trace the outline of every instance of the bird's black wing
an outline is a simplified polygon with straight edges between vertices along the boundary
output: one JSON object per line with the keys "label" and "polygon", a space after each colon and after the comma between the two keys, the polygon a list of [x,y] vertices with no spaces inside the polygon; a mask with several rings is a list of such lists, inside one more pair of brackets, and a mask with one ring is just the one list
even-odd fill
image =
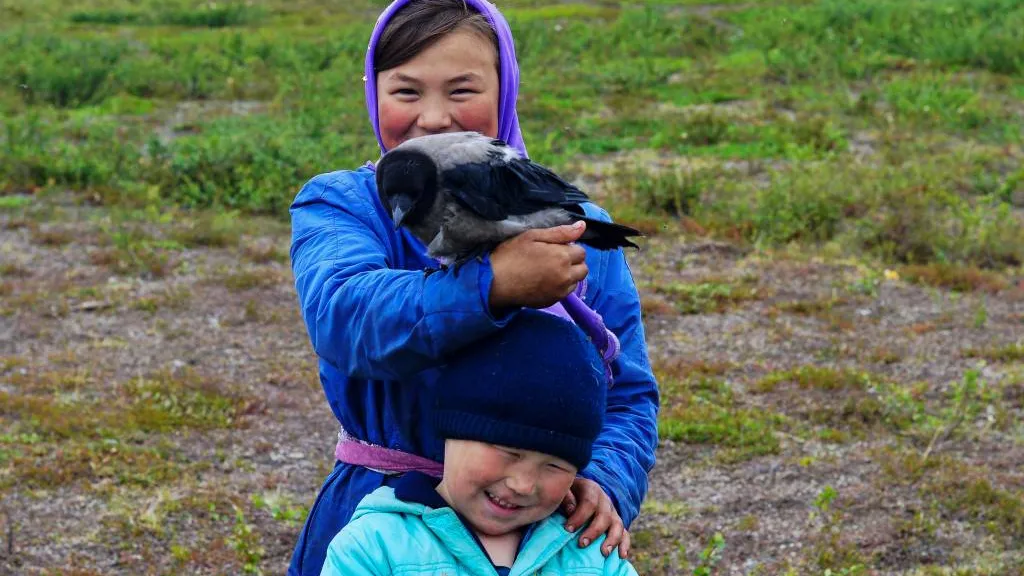
{"label": "bird's black wing", "polygon": [[542,202],[559,205],[574,204],[589,201],[588,196],[576,187],[570,184],[547,168],[527,159],[522,159],[509,162],[503,164],[503,168],[509,172],[509,177],[518,180],[520,186],[525,189],[524,197]]}
{"label": "bird's black wing", "polygon": [[499,221],[506,219],[509,214],[507,206],[509,204],[507,186],[501,172],[496,170],[488,163],[466,163],[445,171],[442,175],[443,186],[460,205],[486,220]]}
{"label": "bird's black wing", "polygon": [[508,162],[472,163],[460,165],[443,173],[444,186],[461,205],[487,220],[500,221],[511,215],[529,214],[546,208],[559,207],[582,214],[582,209],[578,204],[590,200],[582,191],[568,183],[543,166],[524,159]]}

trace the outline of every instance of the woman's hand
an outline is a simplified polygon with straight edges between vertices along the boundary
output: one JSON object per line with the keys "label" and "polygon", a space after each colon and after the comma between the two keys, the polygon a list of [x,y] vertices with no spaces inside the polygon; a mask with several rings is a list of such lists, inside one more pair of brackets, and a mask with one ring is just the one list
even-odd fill
{"label": "woman's hand", "polygon": [[545,308],[568,296],[587,275],[589,271],[585,261],[586,253],[584,247],[572,244],[585,232],[585,222],[543,229],[531,229],[501,243],[490,256],[493,274],[489,297],[491,312],[496,315],[503,309],[513,307]]}
{"label": "woman's hand", "polygon": [[564,528],[571,533],[591,519],[591,523],[581,535],[578,542],[580,547],[586,547],[596,540],[599,535],[607,533],[601,552],[604,556],[608,556],[618,546],[620,558],[626,559],[631,543],[630,536],[607,494],[597,483],[591,480],[577,477],[572,486],[570,492],[562,502],[562,509],[569,517]]}

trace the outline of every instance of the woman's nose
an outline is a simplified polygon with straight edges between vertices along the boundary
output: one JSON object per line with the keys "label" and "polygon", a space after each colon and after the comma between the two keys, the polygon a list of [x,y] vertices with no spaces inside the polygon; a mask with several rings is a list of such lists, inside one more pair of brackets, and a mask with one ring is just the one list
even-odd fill
{"label": "woman's nose", "polygon": [[452,118],[447,108],[443,103],[437,102],[426,102],[420,112],[417,123],[419,128],[429,133],[435,133],[445,131],[452,127]]}

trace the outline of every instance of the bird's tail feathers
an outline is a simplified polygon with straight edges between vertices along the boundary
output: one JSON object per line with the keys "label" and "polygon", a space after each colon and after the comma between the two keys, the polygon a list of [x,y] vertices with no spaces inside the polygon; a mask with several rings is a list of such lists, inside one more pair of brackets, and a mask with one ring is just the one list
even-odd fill
{"label": "bird's tail feathers", "polygon": [[586,222],[586,230],[580,238],[579,242],[600,250],[610,250],[622,247],[631,247],[639,249],[637,245],[628,239],[629,237],[644,236],[641,232],[631,227],[620,224],[576,216],[576,220]]}

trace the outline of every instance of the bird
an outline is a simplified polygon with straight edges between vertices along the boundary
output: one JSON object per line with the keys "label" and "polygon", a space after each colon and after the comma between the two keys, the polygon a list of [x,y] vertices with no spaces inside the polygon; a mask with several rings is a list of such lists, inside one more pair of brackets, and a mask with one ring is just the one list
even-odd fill
{"label": "bird", "polygon": [[[390,214],[396,230],[403,226],[426,246],[427,255],[440,262],[442,270],[450,268],[455,275],[462,265],[474,258],[481,259],[499,244],[530,229],[551,227],[583,221],[587,225],[578,242],[600,250],[609,250],[627,247],[640,248],[629,239],[643,234],[629,226],[592,219],[586,216],[582,205],[590,199],[584,192],[500,139],[469,131],[427,135],[412,138],[385,152],[375,165],[375,179],[380,203]],[[606,327],[600,315],[583,301],[586,290],[584,279],[570,295],[544,310],[560,316],[559,309],[584,331],[601,353],[609,386],[614,383],[613,363],[621,350],[617,336]],[[440,270],[428,267],[424,272],[429,275]]]}
{"label": "bird", "polygon": [[473,258],[481,259],[502,242],[530,229],[585,222],[587,227],[579,242],[602,251],[625,247],[639,248],[630,238],[643,235],[637,230],[625,225],[593,219],[585,215],[583,204],[590,199],[584,192],[500,139],[469,130],[420,136],[409,139],[383,154],[376,164],[375,177],[379,199],[391,216],[396,230],[403,226],[426,246],[428,256],[457,272],[459,267]]}

